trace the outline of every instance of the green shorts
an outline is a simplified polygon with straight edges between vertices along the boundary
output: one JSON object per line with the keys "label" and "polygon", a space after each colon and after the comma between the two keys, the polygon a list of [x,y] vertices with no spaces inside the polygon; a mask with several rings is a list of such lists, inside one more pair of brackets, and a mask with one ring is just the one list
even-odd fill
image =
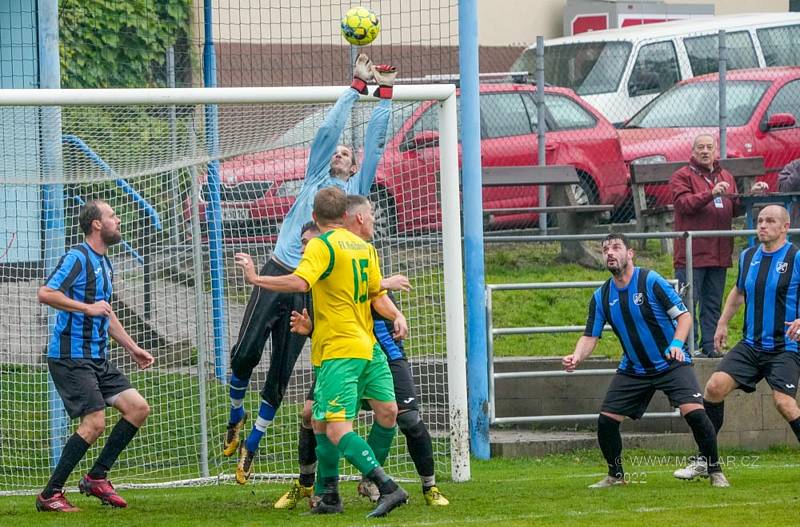
{"label": "green shorts", "polygon": [[344,359],[332,359],[323,361],[317,373],[312,416],[314,420],[329,422],[354,420],[359,413],[361,399],[372,399],[384,402],[391,402],[395,401],[393,380],[385,354],[376,343],[373,352],[373,360],[348,358]]}

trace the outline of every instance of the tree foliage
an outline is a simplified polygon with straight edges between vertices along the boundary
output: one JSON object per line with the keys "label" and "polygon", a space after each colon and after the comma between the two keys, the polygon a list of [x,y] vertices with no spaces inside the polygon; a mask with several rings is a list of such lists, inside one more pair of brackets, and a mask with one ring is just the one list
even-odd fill
{"label": "tree foliage", "polygon": [[190,74],[189,48],[191,25],[192,0],[59,0],[61,72],[62,88],[154,87],[166,85],[166,50],[172,45],[183,67],[179,71],[179,83],[184,84]]}

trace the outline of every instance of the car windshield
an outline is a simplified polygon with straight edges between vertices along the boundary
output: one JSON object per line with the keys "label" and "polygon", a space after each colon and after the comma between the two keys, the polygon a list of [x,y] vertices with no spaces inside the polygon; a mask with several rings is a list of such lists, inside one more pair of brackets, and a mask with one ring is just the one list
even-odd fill
{"label": "car windshield", "polygon": [[[691,83],[675,86],[652,101],[625,124],[624,128],[675,128],[698,127],[714,127],[719,125],[719,85],[717,81]],[[765,81],[728,81],[726,86],[728,126],[742,126],[748,122],[770,83]]]}
{"label": "car windshield", "polygon": [[[325,117],[332,107],[332,105],[312,111],[279,137],[272,147],[292,147],[301,148],[310,146]],[[363,148],[366,129],[374,103],[359,103],[354,105],[350,115],[347,120],[341,139],[342,144],[351,145],[357,152]],[[413,103],[397,103],[393,105],[392,117],[389,123],[387,131],[387,138],[391,138],[418,106],[419,102]],[[351,125],[354,121],[356,126]]]}
{"label": "car windshield", "polygon": [[[589,95],[616,92],[631,51],[631,44],[627,42],[587,42],[546,46],[544,66],[545,81],[551,85],[570,88],[580,95]],[[536,48],[528,48],[517,60],[512,67],[512,71],[527,71],[534,74],[536,63]]]}

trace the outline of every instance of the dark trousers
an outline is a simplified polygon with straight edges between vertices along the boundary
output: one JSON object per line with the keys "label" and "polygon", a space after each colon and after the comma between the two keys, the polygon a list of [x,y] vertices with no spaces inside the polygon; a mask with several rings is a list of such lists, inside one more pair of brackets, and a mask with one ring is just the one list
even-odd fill
{"label": "dark trousers", "polygon": [[[714,336],[720,316],[726,278],[727,268],[721,267],[705,267],[701,268],[693,268],[693,294],[695,319],[694,321],[696,348],[704,354],[708,355],[714,351]],[[687,283],[686,268],[675,268],[675,276],[682,286]]]}
{"label": "dark trousers", "polygon": [[[276,409],[280,406],[297,360],[308,337],[290,332],[290,316],[292,311],[300,312],[309,306],[309,295],[305,293],[278,293],[255,286],[248,301],[237,341],[231,351],[231,371],[237,378],[249,379],[253,370],[261,359],[266,341],[271,335],[272,341],[272,349],[269,368],[266,381],[261,393],[263,399]],[[279,276],[291,273],[271,258],[260,271],[260,275]]]}

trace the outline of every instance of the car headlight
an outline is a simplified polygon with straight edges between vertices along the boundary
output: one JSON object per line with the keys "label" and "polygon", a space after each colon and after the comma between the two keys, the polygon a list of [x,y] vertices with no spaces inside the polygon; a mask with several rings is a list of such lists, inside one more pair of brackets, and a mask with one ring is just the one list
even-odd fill
{"label": "car headlight", "polygon": [[667,161],[666,157],[662,155],[652,155],[638,158],[631,161],[631,164],[641,165],[648,164],[666,163]]}
{"label": "car headlight", "polygon": [[303,185],[304,181],[303,179],[298,179],[296,180],[287,180],[282,183],[278,188],[276,192],[277,197],[285,198],[288,197],[296,197],[299,193]]}

